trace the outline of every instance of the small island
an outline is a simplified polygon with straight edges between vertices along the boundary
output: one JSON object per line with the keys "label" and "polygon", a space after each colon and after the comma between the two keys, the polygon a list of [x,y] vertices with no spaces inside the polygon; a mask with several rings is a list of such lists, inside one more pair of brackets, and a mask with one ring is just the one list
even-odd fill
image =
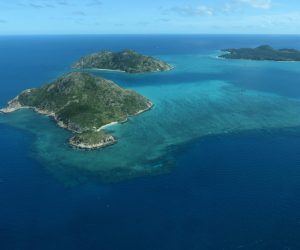
{"label": "small island", "polygon": [[129,73],[140,73],[170,71],[173,67],[167,63],[152,57],[143,55],[136,52],[132,50],[126,50],[121,52],[116,52],[104,51],[96,53],[83,57],[77,62],[73,65],[73,68],[78,69],[87,69],[110,70],[121,71]]}
{"label": "small island", "polygon": [[118,142],[112,135],[106,133],[103,129],[107,127],[108,125],[127,121],[128,117],[140,114],[152,108],[153,104],[148,99],[133,91],[124,89],[111,81],[82,72],[73,72],[63,76],[51,83],[39,88],[29,89],[24,91],[8,103],[7,107],[0,110],[2,113],[10,113],[25,108],[29,108],[39,113],[53,118],[59,126],[73,132],[74,136],[69,140],[69,144],[74,148],[90,150],[106,147]]}
{"label": "small island", "polygon": [[256,60],[260,60],[281,61],[300,61],[300,51],[293,49],[281,49],[277,50],[268,45],[264,45],[256,48],[252,48],[230,49],[226,49],[222,51],[227,53],[220,56],[221,58],[230,59],[237,59]]}

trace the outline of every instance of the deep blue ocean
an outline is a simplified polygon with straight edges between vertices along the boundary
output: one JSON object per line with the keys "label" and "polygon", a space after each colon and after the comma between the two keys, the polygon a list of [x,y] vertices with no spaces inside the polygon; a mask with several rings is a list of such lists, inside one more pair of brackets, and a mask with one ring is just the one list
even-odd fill
{"label": "deep blue ocean", "polygon": [[[287,250],[300,249],[300,127],[244,131],[197,138],[176,146],[171,152],[175,167],[169,174],[137,178],[113,184],[103,184],[92,181],[69,187],[45,170],[45,166],[32,154],[35,137],[31,132],[0,123],[0,250],[77,250],[82,249],[125,250],[129,249],[150,250],[201,250],[258,249]],[[170,36],[153,36],[26,36],[0,37],[0,107],[24,89],[41,85],[70,70],[70,65],[81,56],[102,49],[110,50],[135,49],[142,53],[168,58],[196,55],[211,57],[221,49],[232,47],[251,47],[269,43],[276,48],[300,48],[300,36],[221,36],[216,35]],[[128,87],[145,89],[168,86],[197,81],[226,81],[238,88],[269,93],[296,100],[300,98],[300,63],[280,63],[236,61],[231,66],[220,71],[206,70],[192,72],[193,68],[186,73],[138,76],[134,77],[103,72],[102,75]],[[240,70],[233,70],[237,63]]]}

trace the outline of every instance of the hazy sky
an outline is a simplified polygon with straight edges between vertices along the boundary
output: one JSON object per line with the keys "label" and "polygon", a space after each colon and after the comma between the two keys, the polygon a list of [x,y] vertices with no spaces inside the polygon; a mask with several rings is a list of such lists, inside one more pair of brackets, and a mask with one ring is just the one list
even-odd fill
{"label": "hazy sky", "polygon": [[158,33],[228,33],[282,34],[288,33],[295,34],[300,34],[300,0],[294,0],[184,0],[86,0],[0,0],[0,34],[119,34],[128,33],[133,34]]}

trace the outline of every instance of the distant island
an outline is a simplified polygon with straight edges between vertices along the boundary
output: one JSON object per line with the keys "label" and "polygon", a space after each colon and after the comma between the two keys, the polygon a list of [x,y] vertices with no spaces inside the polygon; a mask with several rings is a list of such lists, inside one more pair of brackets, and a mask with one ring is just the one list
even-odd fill
{"label": "distant island", "polygon": [[73,72],[63,76],[51,83],[39,88],[29,89],[24,91],[19,95],[8,103],[8,106],[0,110],[1,112],[8,113],[24,108],[29,108],[41,114],[53,117],[59,126],[71,131],[75,134],[69,141],[70,145],[76,148],[85,149],[95,149],[104,147],[117,143],[116,139],[102,130],[107,126],[115,123],[127,121],[129,116],[137,115],[150,109],[153,105],[148,99],[133,91],[124,89],[111,81],[82,72]]}
{"label": "distant island", "polygon": [[132,50],[125,50],[121,52],[116,52],[104,51],[85,56],[80,59],[73,66],[73,68],[78,69],[89,69],[112,70],[121,71],[129,73],[140,73],[155,72],[168,71],[172,69],[172,66],[165,62],[152,57],[143,55],[136,52]]}
{"label": "distant island", "polygon": [[261,60],[282,61],[300,61],[300,51],[293,49],[281,49],[277,50],[268,45],[264,45],[256,48],[252,48],[230,49],[226,49],[222,51],[227,52],[227,53],[220,56],[221,58],[232,59],[236,59],[257,60]]}

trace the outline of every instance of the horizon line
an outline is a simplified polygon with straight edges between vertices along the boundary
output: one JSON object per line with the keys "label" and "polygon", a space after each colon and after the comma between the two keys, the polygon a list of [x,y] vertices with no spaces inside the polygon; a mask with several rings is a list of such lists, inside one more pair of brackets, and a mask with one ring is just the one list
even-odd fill
{"label": "horizon line", "polygon": [[135,33],[107,33],[99,34],[95,33],[85,34],[76,33],[72,34],[54,34],[56,33],[50,34],[40,34],[34,33],[32,34],[0,34],[0,37],[17,36],[156,36],[154,35],[159,36],[157,35],[164,36],[198,36],[205,35],[216,36],[220,35],[225,36],[300,36],[300,32],[299,34],[289,33],[284,34],[280,33],[276,34],[270,34],[256,33],[258,34],[252,33],[243,34],[237,33],[141,33],[143,34]]}

